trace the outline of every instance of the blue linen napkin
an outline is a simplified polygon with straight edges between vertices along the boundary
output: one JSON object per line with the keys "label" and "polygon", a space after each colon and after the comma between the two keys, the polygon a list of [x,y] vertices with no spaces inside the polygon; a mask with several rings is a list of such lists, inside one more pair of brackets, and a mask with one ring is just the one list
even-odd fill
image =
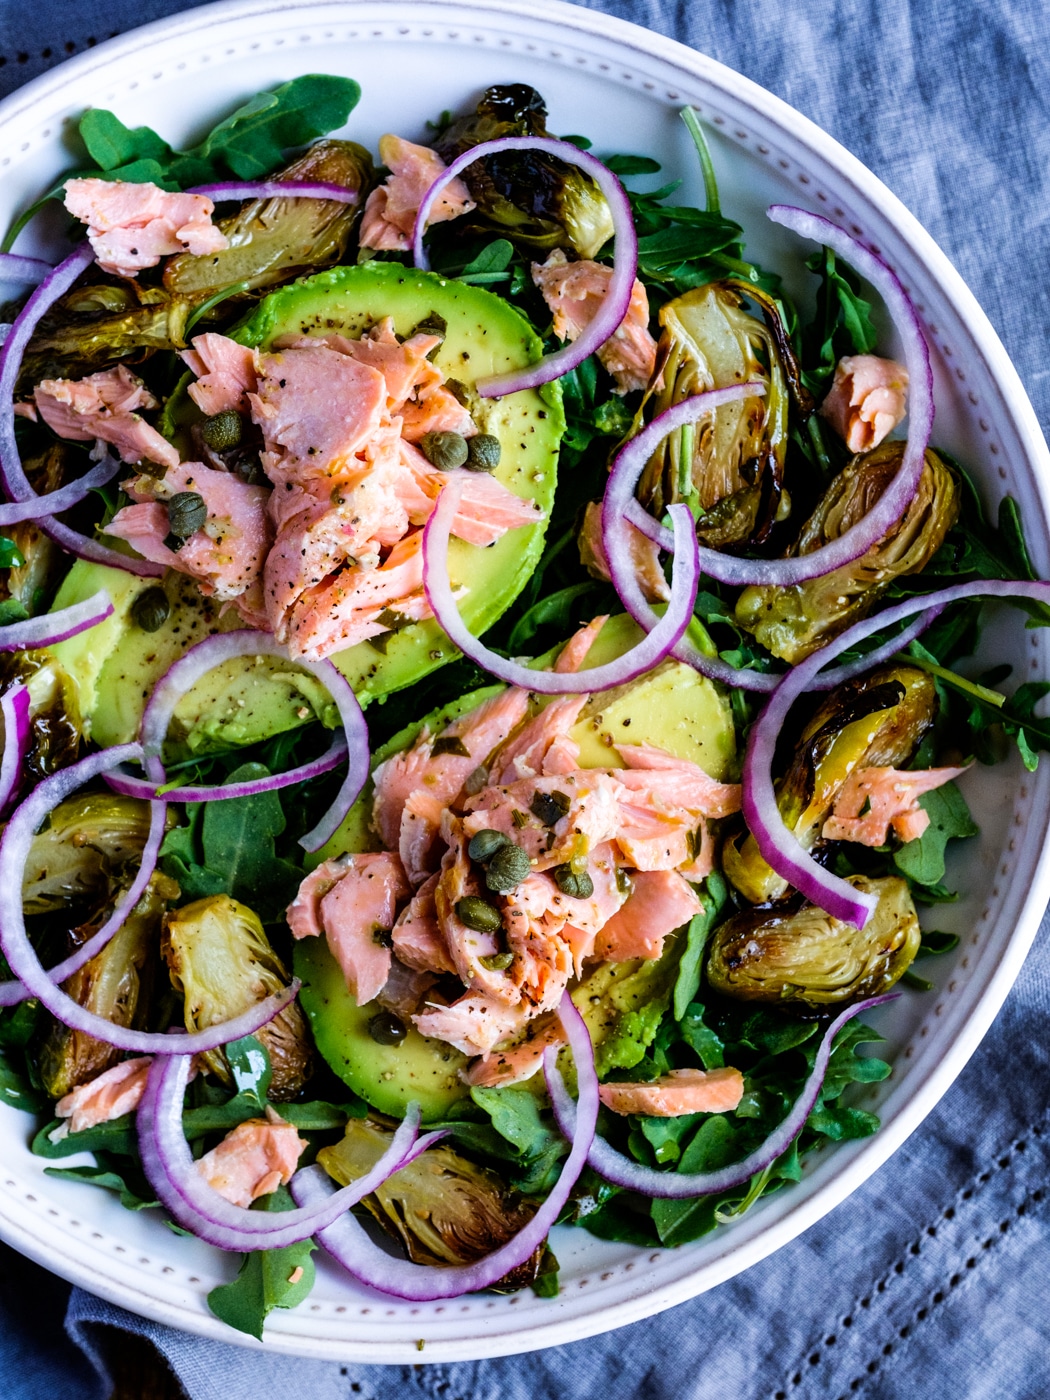
{"label": "blue linen napkin", "polygon": [[[11,1400],[108,1395],[97,1329],[101,1323],[148,1336],[168,1359],[191,1400],[249,1400],[294,1388],[319,1400],[422,1396],[440,1400],[539,1400],[645,1396],[647,1400],[910,1400],[945,1391],[968,1400],[1041,1400],[1050,1393],[1048,1169],[1050,1165],[1049,1081],[1050,921],[1046,922],[1003,1012],[955,1086],[903,1148],[856,1194],[792,1245],[714,1292],[617,1333],[523,1357],[488,1362],[388,1367],[306,1362],[200,1340],[143,1320],[74,1289],[67,1314],[68,1341],[59,1330],[65,1287],[0,1245],[0,1392]],[[702,6],[679,0],[607,0],[590,6],[649,26],[705,51],[774,91],[829,130],[891,185],[953,258],[1002,335],[1045,426],[1050,414],[1045,328],[1050,322],[1050,134],[1045,95],[1050,89],[1050,14],[1040,0],[810,0],[723,0]],[[29,9],[6,0],[0,6],[0,93],[118,31],[188,7],[176,0],[39,0]]]}

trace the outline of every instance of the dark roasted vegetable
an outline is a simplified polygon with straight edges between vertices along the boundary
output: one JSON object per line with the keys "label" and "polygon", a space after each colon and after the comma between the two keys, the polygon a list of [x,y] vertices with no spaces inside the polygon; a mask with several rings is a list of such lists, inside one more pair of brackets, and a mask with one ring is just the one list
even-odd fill
{"label": "dark roasted vegetable", "polygon": [[[592,180],[579,169],[544,153],[533,151],[489,157],[470,166],[461,176],[478,208],[457,220],[457,228],[502,232],[514,242],[533,250],[574,249],[582,258],[593,258],[613,234],[612,218],[606,200]],[[434,145],[446,163],[481,142],[513,136],[548,136],[546,107],[538,91],[523,83],[491,86],[483,94],[474,113],[458,118],[440,134]]]}
{"label": "dark roasted vegetable", "polygon": [[89,899],[109,901],[120,887],[129,884],[138,866],[149,827],[149,806],[141,801],[106,791],[77,794],[58,805],[51,813],[46,827],[34,836],[26,864],[23,885],[23,898],[26,915],[56,913]]}
{"label": "dark roasted vegetable", "polygon": [[[155,971],[160,923],[168,901],[178,896],[178,885],[157,871],[142,898],[104,949],[62,985],[67,994],[82,1007],[122,1027],[143,1027]],[[60,1098],[76,1086],[89,1081],[124,1058],[124,1052],[48,1017],[48,1026],[40,1046],[39,1065],[43,1087],[52,1098]],[[93,919],[73,932],[67,952],[72,952],[98,930],[113,906],[109,900]]]}
{"label": "dark roasted vegetable", "polygon": [[[234,1017],[290,983],[288,973],[270,945],[259,919],[251,909],[223,894],[200,899],[168,914],[164,928],[163,951],[174,987],[184,995],[184,1021],[187,1031],[202,1029]],[[255,1034],[269,1053],[273,1076],[269,1095],[276,1103],[296,1098],[312,1069],[312,1049],[303,1016],[294,1002]],[[224,1053],[219,1049],[199,1057],[209,1071],[225,1082],[232,1082]]]}
{"label": "dark roasted vegetable", "polygon": [[[941,546],[959,511],[959,489],[953,473],[932,450],[927,450],[918,491],[900,520],[861,558],[828,574],[788,587],[749,586],[739,596],[735,611],[736,621],[774,654],[793,665],[867,614],[894,579],[921,571]],[[791,555],[807,554],[834,540],[867,514],[898,470],[905,444],[894,440],[853,459],[833,481],[800,535]]]}
{"label": "dark roasted vegetable", "polygon": [[[536,1208],[508,1189],[496,1174],[464,1158],[445,1143],[429,1149],[393,1175],[362,1203],[387,1233],[400,1242],[413,1262],[430,1265],[459,1265],[472,1263],[502,1246],[530,1220]],[[366,1174],[389,1146],[392,1131],[374,1119],[350,1120],[343,1140],[318,1152],[318,1160],[332,1178],[344,1186]],[[530,1284],[537,1276],[547,1246],[541,1245],[525,1264],[502,1278],[495,1291],[512,1291]]]}
{"label": "dark roasted vegetable", "polygon": [[[374,177],[371,158],[365,149],[352,142],[325,140],[317,143],[274,178],[327,181],[357,190],[361,196],[355,205],[334,201],[297,198],[247,201],[235,214],[216,220],[231,245],[223,252],[201,256],[184,253],[168,259],[160,288],[136,281],[79,285],[57,302],[42,321],[27,350],[19,381],[19,392],[27,393],[41,378],[83,375],[120,361],[138,361],[157,351],[185,346],[187,320],[195,310],[232,288],[231,306],[257,290],[270,288],[339,261]],[[216,304],[216,315],[230,314],[224,298]],[[209,312],[196,328],[205,330]]]}
{"label": "dark roasted vegetable", "polygon": [[715,548],[764,541],[776,521],[787,516],[789,504],[783,489],[784,462],[788,438],[788,379],[781,350],[789,355],[775,302],[762,297],[761,304],[777,333],[744,308],[742,294],[730,283],[718,281],[690,291],[663,305],[658,317],[663,328],[657,356],[658,387],[647,395],[653,416],[683,400],[710,389],[751,380],[763,383],[766,394],[726,404],[669,438],[648,463],[639,487],[639,498],[659,517],[673,502],[686,501],[697,515],[697,535],[702,544]]}
{"label": "dark roasted vegetable", "polygon": [[848,879],[857,890],[878,895],[878,905],[862,931],[809,904],[796,912],[742,911],[720,926],[712,939],[706,971],[708,983],[718,991],[733,998],[770,1003],[800,1003],[813,1008],[838,1006],[884,993],[904,974],[918,952],[922,933],[906,881],[893,877],[872,880],[858,874]]}
{"label": "dark roasted vegetable", "polygon": [[[776,785],[778,806],[785,823],[806,851],[813,852],[824,844],[821,833],[843,783],[853,770],[869,766],[903,767],[915,751],[936,716],[936,691],[932,677],[914,667],[886,666],[838,687],[825,698],[803,731],[785,773]],[[734,885],[751,903],[760,904],[785,897],[789,884],[773,872],[762,857],[751,834],[726,841],[722,854],[723,869]]]}

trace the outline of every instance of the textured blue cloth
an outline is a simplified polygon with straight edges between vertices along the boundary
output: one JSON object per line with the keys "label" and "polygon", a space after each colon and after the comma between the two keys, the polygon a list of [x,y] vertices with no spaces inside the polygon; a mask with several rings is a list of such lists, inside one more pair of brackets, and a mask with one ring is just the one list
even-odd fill
{"label": "textured blue cloth", "polygon": [[[246,1400],[291,1389],[319,1400],[427,1395],[437,1400],[547,1400],[642,1396],[652,1400],[844,1400],[855,1395],[902,1400],[944,1393],[973,1400],[1040,1400],[1050,1394],[1048,1174],[1050,1170],[1047,1013],[1050,1008],[1050,925],[1046,925],[1000,1017],[959,1081],[917,1133],[867,1185],[795,1243],[716,1291],[622,1332],[521,1358],[482,1363],[390,1368],[313,1363],[249,1353],[154,1326],[75,1290],[68,1309],[69,1342],[58,1327],[65,1287],[6,1250],[0,1270],[0,1391],[7,1400],[106,1396],[108,1387],[98,1353],[99,1323],[144,1333],[164,1352],[192,1400]],[[1045,354],[1050,272],[1050,13],[1042,0],[821,0],[607,0],[596,7],[672,35],[742,71],[815,119],[875,170],[930,229],[973,287],[1018,365],[1044,427],[1050,417],[1050,377]],[[0,89],[9,90],[64,57],[125,28],[186,7],[177,0],[41,0],[29,7],[3,0],[0,10]]]}

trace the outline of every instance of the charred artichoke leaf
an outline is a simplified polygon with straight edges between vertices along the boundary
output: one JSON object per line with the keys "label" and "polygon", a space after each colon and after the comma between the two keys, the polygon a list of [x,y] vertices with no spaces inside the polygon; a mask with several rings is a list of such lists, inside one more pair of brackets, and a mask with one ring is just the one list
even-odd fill
{"label": "charred artichoke leaf", "polygon": [[[67,994],[81,1006],[121,1027],[144,1027],[154,980],[161,919],[169,901],[178,896],[178,885],[158,872],[119,930],[101,952],[62,985]],[[83,1032],[70,1029],[48,1015],[39,1055],[41,1079],[47,1093],[57,1099],[113,1066],[124,1057],[124,1052]],[[98,930],[113,906],[110,899],[90,922],[73,931],[67,952],[72,952]]]}
{"label": "charred artichoke leaf", "polygon": [[895,877],[873,879],[854,874],[847,881],[859,891],[877,896],[878,904],[863,930],[842,922],[814,905],[784,914],[762,910],[744,910],[720,926],[712,939],[706,971],[708,983],[717,991],[736,999],[774,1003],[799,1003],[815,1009],[845,1005],[885,992],[897,982],[918,954],[921,936],[917,914],[905,880]]}
{"label": "charred artichoke leaf", "polygon": [[[597,185],[578,168],[537,151],[491,156],[470,166],[461,176],[478,208],[462,218],[463,227],[503,233],[517,243],[535,251],[572,248],[581,258],[593,258],[613,234],[612,215]],[[474,112],[457,119],[441,133],[434,146],[446,163],[484,141],[517,136],[549,137],[546,108],[541,94],[526,84],[505,84],[486,89]]]}
{"label": "charred artichoke leaf", "polygon": [[[380,1188],[362,1202],[384,1231],[402,1245],[412,1262],[429,1265],[468,1265],[501,1247],[531,1220],[536,1208],[504,1185],[496,1174],[460,1155],[445,1143],[429,1149],[388,1178]],[[318,1160],[328,1174],[342,1186],[358,1179],[371,1169],[389,1146],[394,1131],[374,1118],[350,1120],[343,1140],[318,1152]],[[546,1247],[542,1244],[527,1262],[501,1279],[495,1291],[511,1291],[526,1286],[537,1277]]]}
{"label": "charred artichoke leaf", "polygon": [[[903,767],[913,755],[936,716],[936,687],[931,677],[914,667],[886,666],[838,686],[822,702],[802,732],[785,773],[776,785],[778,807],[785,824],[808,853],[825,845],[821,833],[845,780],[853,770],[870,766]],[[764,860],[752,835],[727,840],[721,852],[724,872],[739,892],[754,905],[782,899],[791,888]]]}
{"label": "charred artichoke leaf", "polygon": [[[878,599],[895,579],[921,572],[939,549],[960,511],[959,487],[953,472],[933,450],[927,450],[918,490],[901,519],[860,558],[823,576],[787,587],[751,586],[740,593],[735,610],[736,621],[776,656],[794,665],[869,613]],[[891,441],[853,459],[832,482],[789,554],[806,555],[841,536],[872,508],[898,470],[904,452],[904,442]]]}
{"label": "charred artichoke leaf", "polygon": [[[203,1029],[237,1016],[270,995],[287,987],[291,978],[271,946],[258,917],[250,908],[224,894],[199,899],[170,913],[165,920],[162,950],[174,988],[184,996],[184,1020],[187,1031]],[[305,1021],[295,1001],[254,1034],[268,1051],[273,1072],[269,1097],[277,1103],[295,1098],[311,1075],[313,1053]],[[199,1056],[206,1068],[226,1084],[233,1084],[224,1052],[218,1049]]]}
{"label": "charred artichoke leaf", "polygon": [[149,805],[139,800],[106,791],[77,794],[55,807],[45,827],[33,837],[23,879],[23,902],[27,916],[52,913],[87,900],[110,899],[120,887],[130,884],[139,862],[149,829]]}
{"label": "charred artichoke leaf", "polygon": [[658,316],[662,328],[657,361],[658,370],[646,399],[654,417],[672,406],[705,391],[748,381],[762,382],[766,393],[721,406],[667,439],[646,465],[639,488],[639,499],[659,517],[675,501],[690,504],[697,518],[697,538],[709,548],[761,543],[789,508],[783,489],[783,471],[788,438],[789,387],[777,342],[766,323],[745,309],[743,294],[728,282],[716,282],[692,290],[664,304]]}
{"label": "charred artichoke leaf", "polygon": [[236,214],[216,221],[230,243],[228,249],[206,256],[180,254],[168,260],[162,281],[171,297],[195,304],[234,284],[242,284],[246,292],[282,283],[303,272],[316,270],[342,260],[353,227],[376,177],[371,156],[364,147],[349,141],[321,140],[277,176],[276,180],[313,180],[336,184],[358,192],[358,201],[352,205],[331,200],[278,197],[247,202]]}

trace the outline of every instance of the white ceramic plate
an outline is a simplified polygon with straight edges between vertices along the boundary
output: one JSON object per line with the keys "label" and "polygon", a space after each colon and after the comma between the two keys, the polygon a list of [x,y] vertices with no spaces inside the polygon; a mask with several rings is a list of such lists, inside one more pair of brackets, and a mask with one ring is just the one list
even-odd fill
{"label": "white ceramic plate", "polygon": [[[591,135],[597,152],[651,153],[686,180],[683,202],[703,198],[689,141],[675,113],[689,101],[709,124],[726,212],[744,225],[751,254],[803,288],[802,247],[762,215],[772,201],[797,202],[841,221],[875,246],[902,277],[924,318],[936,369],[936,441],[974,468],[991,507],[1008,491],[1020,501],[1040,573],[1050,564],[1050,459],[1025,392],[990,324],[944,255],[893,195],[837,143],[771,94],[696,52],[621,21],[550,0],[456,3],[452,0],[236,0],[193,10],[107,43],[35,81],[0,105],[0,224],[69,167],[64,130],[90,104],[114,109],[129,126],[145,122],[180,146],[247,95],[306,71],[353,75],[364,91],[347,133],[372,148],[386,130],[422,139],[427,117],[470,106],[479,90],[495,82],[525,81],[539,88],[548,102],[551,130]],[[316,1289],[300,1309],[270,1315],[266,1347],[321,1358],[391,1362],[489,1357],[559,1344],[637,1320],[712,1287],[771,1253],[837,1205],[891,1154],[932,1108],[976,1047],[1017,975],[1050,894],[1047,833],[1050,764],[1031,777],[1014,763],[969,773],[963,783],[983,830],[951,873],[964,898],[938,912],[938,924],[962,935],[956,954],[922,968],[938,980],[935,993],[907,996],[877,1016],[895,1072],[864,1101],[882,1114],[883,1129],[871,1139],[822,1153],[799,1186],[778,1194],[735,1225],[680,1250],[649,1252],[599,1241],[579,1230],[557,1231],[563,1285],[557,1301],[486,1295],[419,1307],[370,1296],[322,1261]],[[27,1148],[29,1120],[4,1106],[0,1126],[0,1236],[54,1271],[119,1304],[179,1328],[255,1346],[217,1321],[206,1308],[207,1291],[234,1273],[235,1260],[169,1231],[155,1213],[130,1214],[105,1192],[49,1178]],[[1048,674],[1045,632],[1025,633],[1016,616],[1004,611],[1001,625],[989,629],[988,660],[1011,660],[1017,678]]]}

